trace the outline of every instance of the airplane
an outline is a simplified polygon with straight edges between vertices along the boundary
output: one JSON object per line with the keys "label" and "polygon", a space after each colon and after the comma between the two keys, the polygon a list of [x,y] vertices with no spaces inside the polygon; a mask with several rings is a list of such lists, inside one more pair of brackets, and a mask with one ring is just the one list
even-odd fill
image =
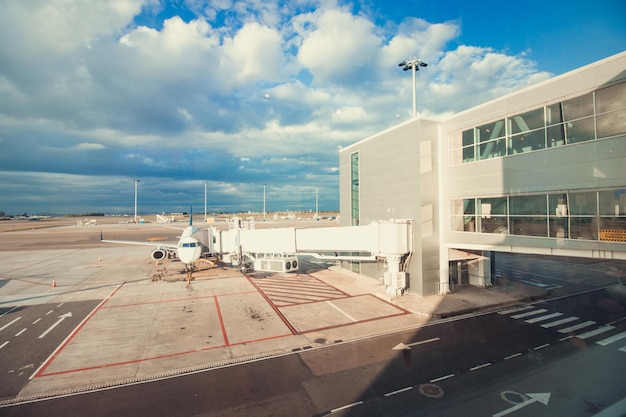
{"label": "airplane", "polygon": [[185,264],[188,271],[192,271],[195,262],[205,255],[210,253],[210,246],[208,242],[209,233],[205,233],[209,229],[198,229],[193,226],[193,215],[191,210],[190,212],[189,225],[183,229],[182,233],[177,243],[157,243],[134,241],[112,240],[104,240],[101,231],[100,242],[111,243],[128,244],[150,246],[157,246],[151,253],[150,258],[156,261],[171,257],[173,255],[177,256],[180,261]]}

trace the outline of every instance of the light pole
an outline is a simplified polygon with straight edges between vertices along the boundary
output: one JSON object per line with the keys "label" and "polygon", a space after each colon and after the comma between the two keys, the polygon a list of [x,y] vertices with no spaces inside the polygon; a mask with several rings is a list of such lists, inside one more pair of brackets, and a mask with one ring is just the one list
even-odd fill
{"label": "light pole", "polygon": [[318,203],[318,185],[315,186],[316,196],[316,204],[315,219],[317,220],[319,216]]}
{"label": "light pole", "polygon": [[137,195],[139,179],[134,179],[134,222],[137,223]]}
{"label": "light pole", "polygon": [[266,185],[264,182],[263,187],[263,221],[267,220],[266,219]]}
{"label": "light pole", "polygon": [[204,218],[205,224],[207,221],[207,181],[204,181]]}
{"label": "light pole", "polygon": [[406,70],[413,69],[412,73],[413,99],[413,115],[414,119],[417,115],[416,104],[416,72],[419,71],[419,67],[427,67],[427,64],[423,62],[417,58],[411,58],[400,63],[399,66],[403,67],[403,71],[408,71]]}

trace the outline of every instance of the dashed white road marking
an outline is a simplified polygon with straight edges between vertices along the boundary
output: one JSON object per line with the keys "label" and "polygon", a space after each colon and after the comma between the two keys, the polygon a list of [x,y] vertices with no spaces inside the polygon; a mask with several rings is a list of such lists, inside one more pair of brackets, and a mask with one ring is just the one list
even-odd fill
{"label": "dashed white road marking", "polygon": [[341,411],[357,406],[363,404],[363,401],[360,401],[353,403],[337,408],[331,410],[331,413],[335,413]]}
{"label": "dashed white road marking", "polygon": [[522,355],[522,353],[518,353],[520,352],[513,354],[508,356],[504,358],[504,360],[508,360]]}
{"label": "dashed white road marking", "polygon": [[411,386],[405,388],[397,390],[384,394],[385,397],[387,397],[402,393],[408,391],[412,390],[414,388]]}
{"label": "dashed white road marking", "polygon": [[37,323],[42,319],[40,318],[39,318],[32,323],[33,325]]}
{"label": "dashed white road marking", "polygon": [[578,320],[579,318],[574,316],[570,316],[553,322],[542,324],[541,327],[546,328],[551,328],[574,321]]}
{"label": "dashed white road marking", "polygon": [[509,314],[534,308],[534,306],[530,305],[526,305],[528,306],[517,307],[501,311],[498,312],[498,314],[503,315]]}
{"label": "dashed white road marking", "polygon": [[15,337],[17,337],[24,333],[27,329],[28,328],[23,328],[22,330],[15,334]]}
{"label": "dashed white road marking", "polygon": [[456,375],[454,374],[450,374],[437,378],[433,379],[428,382],[432,382],[431,383],[437,382],[454,377]]}
{"label": "dashed white road marking", "polygon": [[528,312],[519,314],[511,316],[511,318],[516,319],[522,318],[543,313],[549,311],[546,309],[537,309],[539,310],[535,310]]}
{"label": "dashed white road marking", "polygon": [[543,321],[558,317],[562,315],[562,313],[557,312],[546,315],[537,317],[530,319],[525,320],[526,323],[536,323],[540,321]]}
{"label": "dashed white road marking", "polygon": [[474,371],[492,365],[492,363],[488,362],[490,363],[486,363],[470,368],[470,371]]}
{"label": "dashed white road marking", "polygon": [[614,326],[606,325],[607,326],[600,327],[594,330],[589,331],[585,333],[578,335],[577,337],[581,339],[586,339],[603,333],[611,330],[615,328]]}
{"label": "dashed white road marking", "polygon": [[626,338],[626,332],[622,332],[608,338],[598,341],[597,344],[604,346],[605,346],[616,341]]}
{"label": "dashed white road marking", "polygon": [[2,349],[4,347],[8,344],[9,344],[9,341],[4,342],[1,346],[0,344],[0,349]]}
{"label": "dashed white road marking", "polygon": [[592,321],[585,321],[587,322],[580,323],[576,325],[572,326],[563,329],[557,330],[561,333],[568,333],[574,331],[596,324],[596,322]]}
{"label": "dashed white road marking", "polygon": [[3,326],[0,330],[1,331],[7,328],[22,318],[21,316],[20,316]]}

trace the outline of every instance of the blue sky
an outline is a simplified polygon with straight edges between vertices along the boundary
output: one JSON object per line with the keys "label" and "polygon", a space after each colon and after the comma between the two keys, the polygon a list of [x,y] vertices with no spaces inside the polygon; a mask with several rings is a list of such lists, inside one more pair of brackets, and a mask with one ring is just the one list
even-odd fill
{"label": "blue sky", "polygon": [[259,211],[262,207],[264,183],[268,211],[314,210],[317,185],[320,210],[338,210],[338,146],[346,146],[411,118],[411,77],[396,66],[403,59],[417,56],[430,65],[418,74],[418,111],[422,117],[439,118],[626,50],[626,4],[623,0],[498,2],[494,1],[377,1],[159,0],[38,0],[24,1],[0,0],[0,210],[9,213],[40,213],[133,212],[133,178],[139,179],[139,212],[184,211],[191,205],[203,208],[205,180],[209,211]]}

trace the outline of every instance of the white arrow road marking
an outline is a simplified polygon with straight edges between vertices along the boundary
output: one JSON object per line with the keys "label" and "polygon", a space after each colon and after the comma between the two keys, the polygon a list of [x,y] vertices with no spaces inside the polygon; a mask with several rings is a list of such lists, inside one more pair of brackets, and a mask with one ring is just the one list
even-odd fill
{"label": "white arrow road marking", "polygon": [[59,320],[58,320],[43,333],[39,336],[40,339],[44,337],[58,325],[65,319],[73,316],[71,312],[69,312],[60,316],[59,315]]}
{"label": "white arrow road marking", "polygon": [[507,409],[493,415],[493,417],[501,417],[507,415],[524,407],[535,402],[539,402],[545,405],[547,405],[549,401],[551,393],[528,393],[526,394],[529,398],[528,400],[521,402]]}
{"label": "white arrow road marking", "polygon": [[408,344],[400,343],[391,349],[394,350],[410,350],[410,347],[428,343],[441,340],[437,337],[421,341],[415,342]]}

